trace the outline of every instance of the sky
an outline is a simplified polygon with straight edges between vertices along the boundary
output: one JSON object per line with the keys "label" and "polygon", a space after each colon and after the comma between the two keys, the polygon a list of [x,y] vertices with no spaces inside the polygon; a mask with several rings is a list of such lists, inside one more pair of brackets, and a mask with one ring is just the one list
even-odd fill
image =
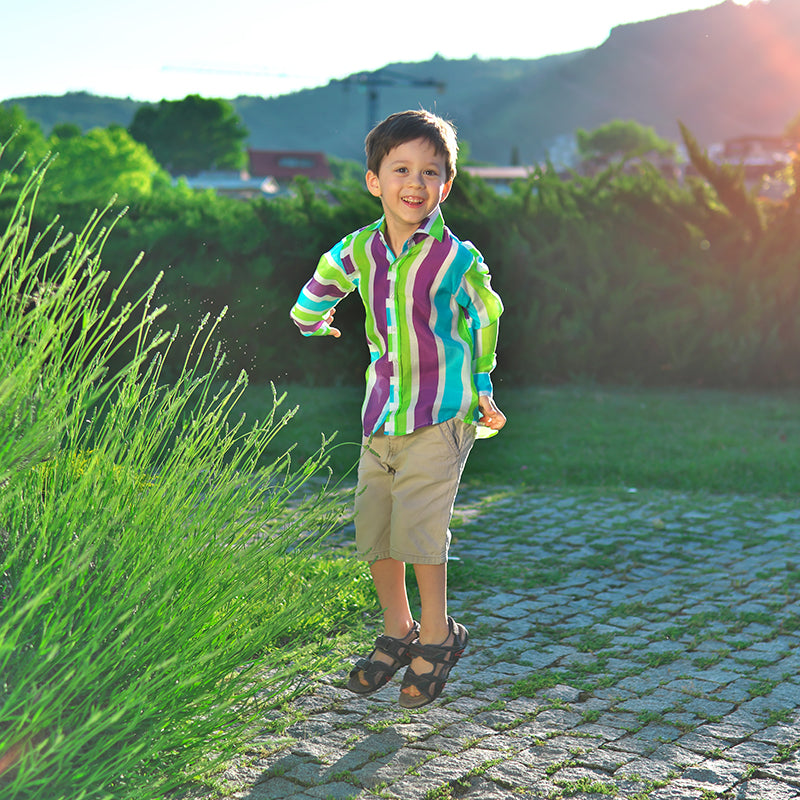
{"label": "sky", "polygon": [[[614,26],[720,4],[721,0],[493,0],[438,0],[429,4],[410,4],[401,12],[397,3],[374,0],[135,0],[115,4],[104,0],[29,0],[7,4],[3,11],[3,45],[0,51],[0,99],[81,91],[142,101],[175,100],[194,93],[207,97],[233,98],[239,95],[274,96],[327,84],[330,80],[396,63],[425,61],[438,54],[447,59],[480,58],[537,58],[601,45]],[[413,8],[432,9],[415,17]],[[735,0],[744,6],[751,0]]]}

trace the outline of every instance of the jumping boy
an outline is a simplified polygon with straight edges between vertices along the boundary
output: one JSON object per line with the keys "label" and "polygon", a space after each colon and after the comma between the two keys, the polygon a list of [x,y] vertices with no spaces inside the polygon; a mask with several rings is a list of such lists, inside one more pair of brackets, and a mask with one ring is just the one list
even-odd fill
{"label": "jumping boy", "polygon": [[[418,708],[437,698],[468,641],[468,630],[447,615],[447,560],[450,541],[449,524],[462,471],[475,438],[475,422],[499,431],[506,419],[493,400],[490,373],[494,366],[501,301],[490,285],[490,275],[482,257],[471,243],[458,240],[445,225],[439,206],[449,195],[456,172],[457,143],[454,128],[440,117],[422,110],[394,113],[368,133],[366,185],[372,195],[381,199],[383,217],[346,237],[321,258],[313,277],[304,287],[290,315],[304,335],[342,335],[332,324],[336,303],[356,289],[366,310],[366,334],[371,358],[362,413],[364,440],[359,464],[355,522],[358,558],[368,561],[385,622],[370,657],[359,659],[349,676],[348,689],[364,695],[380,689],[403,666],[407,667],[400,690],[400,706]],[[420,622],[413,620],[406,591],[406,563],[413,564],[421,601]]]}

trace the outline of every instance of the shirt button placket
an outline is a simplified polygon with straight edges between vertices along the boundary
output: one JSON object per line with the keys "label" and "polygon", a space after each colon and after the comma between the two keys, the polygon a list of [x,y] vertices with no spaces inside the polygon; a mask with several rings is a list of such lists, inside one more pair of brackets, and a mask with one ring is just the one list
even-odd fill
{"label": "shirt button placket", "polygon": [[389,277],[389,289],[386,304],[388,339],[388,356],[390,367],[390,388],[389,411],[385,431],[392,436],[395,432],[395,415],[399,406],[398,361],[398,328],[396,314],[396,258],[390,265],[388,273]]}

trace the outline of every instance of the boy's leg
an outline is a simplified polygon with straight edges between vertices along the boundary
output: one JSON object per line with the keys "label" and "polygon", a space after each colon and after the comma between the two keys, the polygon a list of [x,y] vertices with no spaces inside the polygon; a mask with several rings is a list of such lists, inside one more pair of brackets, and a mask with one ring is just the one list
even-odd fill
{"label": "boy's leg", "polygon": [[448,634],[446,593],[447,589],[447,563],[441,564],[415,564],[414,569],[420,596],[421,605],[420,620],[420,641],[424,644],[440,644]]}
{"label": "boy's leg", "polygon": [[405,563],[389,558],[370,563],[370,569],[373,581],[383,613],[385,634],[394,638],[402,638],[412,629],[413,619],[409,605],[406,589],[405,574]]}
{"label": "boy's leg", "polygon": [[[432,428],[423,449],[410,457],[410,471],[398,470],[398,478],[395,482],[395,496],[403,510],[402,524],[407,536],[421,544],[426,538],[431,542],[438,541],[443,545],[440,563],[436,563],[433,551],[429,551],[430,558],[414,560],[414,567],[421,603],[419,642],[424,645],[455,645],[455,636],[448,625],[447,606],[447,553],[450,536],[448,528],[461,474],[474,441],[474,428],[458,420],[453,420]],[[409,668],[419,676],[435,671],[436,666],[420,657],[413,659]],[[403,687],[402,692],[411,697],[418,697],[421,693],[415,685]],[[421,546],[417,552],[425,552]]]}
{"label": "boy's leg", "polygon": [[[383,611],[384,623],[384,634],[397,639],[408,639],[415,626],[408,602],[405,579],[405,563],[388,558],[373,562],[370,566],[373,582]],[[370,661],[392,664],[394,660],[391,655],[377,649],[370,657]],[[365,688],[370,684],[362,669],[358,673],[358,679]],[[417,638],[415,632],[413,638]]]}
{"label": "boy's leg", "polygon": [[[447,564],[415,564],[414,569],[421,599],[420,640],[421,644],[452,644],[453,635],[449,633],[447,618],[446,585]],[[370,565],[373,580],[384,615],[384,633],[395,638],[404,638],[411,631],[413,620],[407,597],[405,577],[405,563],[392,559],[382,559]],[[421,658],[415,658],[410,665],[418,675],[432,671],[433,665]],[[393,659],[379,650],[372,659],[389,663]],[[416,696],[420,693],[414,685],[403,690],[411,696]],[[362,676],[361,683],[368,685]]]}
{"label": "boy's leg", "polygon": [[[424,564],[413,565],[420,595],[421,607],[419,640],[421,644],[453,644],[453,636],[449,631],[447,620],[447,563],[434,565]],[[418,656],[412,660],[410,667],[416,674],[425,674],[434,669],[434,665]],[[401,690],[414,698],[420,694],[416,686],[411,685]]]}
{"label": "boy's leg", "polygon": [[[384,619],[384,634],[393,638],[406,639],[415,625],[409,606],[405,578],[406,564],[389,556],[390,542],[390,524],[392,503],[391,490],[393,478],[393,471],[388,462],[390,456],[388,439],[383,434],[379,434],[364,443],[359,468],[359,483],[356,500],[356,538],[359,555],[369,562],[370,570]],[[390,664],[394,660],[386,653],[378,650],[371,656],[371,660]],[[370,684],[361,670],[358,678],[364,687]]]}
{"label": "boy's leg", "polygon": [[384,616],[385,634],[394,638],[402,638],[407,634],[413,623],[407,597],[405,581],[405,563],[391,556],[392,487],[394,478],[394,470],[391,464],[391,444],[388,438],[381,433],[364,442],[359,464],[358,483],[355,506],[356,543],[360,559],[368,561],[373,581]]}
{"label": "boy's leg", "polygon": [[[391,518],[398,509],[406,536],[425,539],[432,533],[429,543],[436,543],[426,554],[427,563],[413,562],[421,599],[420,640],[422,644],[454,644],[447,618],[447,548],[450,536],[447,529],[461,472],[474,439],[474,430],[462,422],[453,421],[424,433],[426,440],[420,453],[414,445],[406,451],[405,446],[413,441],[404,437],[400,452],[394,452],[388,437],[376,437],[363,452],[359,469],[359,489],[356,519],[358,550],[365,553],[381,553],[370,565],[373,580],[384,614],[385,633],[395,639],[409,636],[413,623],[405,586],[405,562],[399,558],[386,557],[386,537],[392,524],[387,525],[385,515],[388,507]],[[417,674],[429,673],[435,666],[417,657],[411,664]],[[415,685],[402,690],[411,696],[420,695]],[[428,477],[418,471],[419,464],[425,464],[429,472]],[[377,651],[375,658],[388,662],[391,658]],[[408,456],[415,464],[407,476]],[[373,540],[366,546],[362,537]]]}

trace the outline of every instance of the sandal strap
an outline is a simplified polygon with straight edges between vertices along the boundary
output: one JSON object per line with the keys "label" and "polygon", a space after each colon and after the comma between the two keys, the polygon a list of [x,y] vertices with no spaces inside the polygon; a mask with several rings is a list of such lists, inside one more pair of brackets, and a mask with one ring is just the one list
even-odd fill
{"label": "sandal strap", "polygon": [[[391,676],[402,666],[407,666],[412,659],[411,650],[416,642],[419,629],[419,624],[415,621],[411,631],[405,636],[406,640],[413,631],[414,636],[412,642],[382,634],[376,638],[374,647],[369,657],[360,657],[351,671],[351,675],[359,670],[368,673],[387,673]],[[377,650],[393,658],[393,663],[385,663],[379,660],[372,660]]]}
{"label": "sandal strap", "polygon": [[[454,640],[453,645],[422,645],[418,643],[410,647],[412,657],[420,657],[432,664],[434,669],[426,673],[418,674],[409,666],[405,673],[401,687],[401,705],[411,708],[419,707],[436,699],[441,693],[445,686],[451,671],[462,655],[469,639],[468,629],[460,625],[456,628],[456,623],[448,616],[448,625]],[[410,698],[405,703],[402,694],[402,690],[411,686],[417,687],[421,697],[418,702]]]}
{"label": "sandal strap", "polygon": [[[411,631],[402,640],[382,634],[376,638],[374,648],[369,657],[362,657],[358,659],[349,674],[348,688],[352,691],[361,694],[366,694],[376,691],[386,684],[400,667],[407,666],[411,661],[410,651],[412,643],[417,640],[420,625],[415,621]],[[381,652],[389,656],[393,661],[386,663],[379,659],[373,660],[377,652]]]}
{"label": "sandal strap", "polygon": [[462,655],[468,640],[468,635],[462,625],[460,629],[464,631],[463,637],[459,638],[459,633],[456,629],[456,624],[452,618],[448,616],[448,623],[449,631],[448,636],[452,633],[454,640],[453,645],[437,644],[422,644],[417,641],[409,647],[412,658],[420,657],[431,663],[438,664],[449,664],[454,665]]}
{"label": "sandal strap", "polygon": [[401,665],[396,661],[391,664],[386,664],[379,661],[374,662],[366,658],[359,658],[349,673],[348,689],[357,693],[366,694],[378,690],[388,682]]}
{"label": "sandal strap", "polygon": [[380,651],[398,661],[405,663],[410,663],[410,651],[416,642],[416,638],[411,642],[381,634],[375,639],[375,650]]}
{"label": "sandal strap", "polygon": [[411,668],[406,670],[401,686],[401,689],[414,685],[424,696],[434,699],[440,694],[446,683],[449,676],[450,669],[446,666],[439,673],[431,672],[420,674],[415,673]]}
{"label": "sandal strap", "polygon": [[379,661],[371,661],[369,658],[363,657],[357,660],[350,673],[352,676],[362,670],[367,675],[374,675],[382,673],[388,673],[392,675],[396,672],[399,667],[395,664],[389,664]]}
{"label": "sandal strap", "polygon": [[[461,657],[465,648],[465,642],[460,642],[451,646],[439,645],[427,645],[417,644],[411,645],[410,649],[412,657],[421,657],[425,660],[432,663],[448,663],[452,660],[453,664]],[[453,658],[449,658],[452,654]]]}

